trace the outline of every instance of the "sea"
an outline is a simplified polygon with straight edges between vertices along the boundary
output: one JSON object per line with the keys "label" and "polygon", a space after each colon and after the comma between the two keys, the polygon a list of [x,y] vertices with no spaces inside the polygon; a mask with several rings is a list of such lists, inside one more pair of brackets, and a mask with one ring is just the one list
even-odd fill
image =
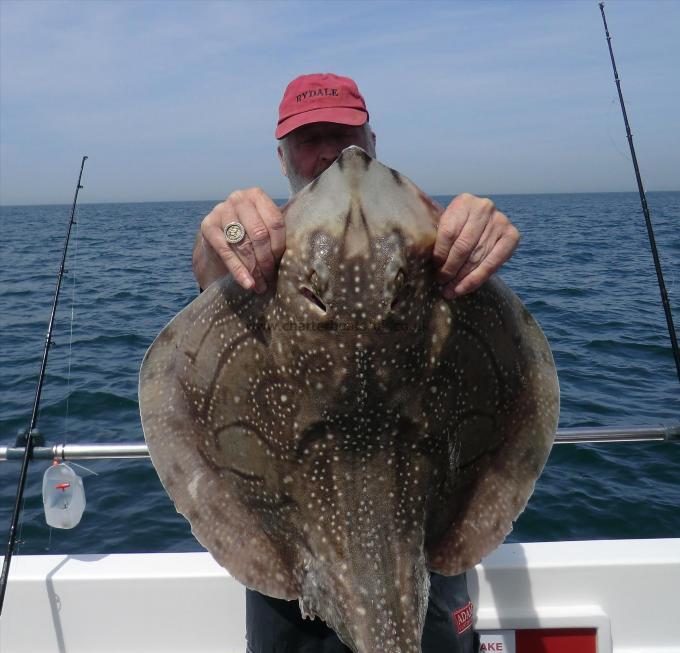
{"label": "sea", "polygon": [[[680,424],[680,391],[646,229],[637,193],[494,195],[493,199],[523,234],[517,251],[500,273],[541,324],[554,352],[561,390],[560,427],[654,426]],[[191,272],[191,252],[197,227],[216,202],[80,204],[69,249],[37,424],[48,444],[144,443],[138,410],[138,372],[145,352],[163,326],[199,292]],[[555,444],[533,495],[508,538],[509,542],[680,537],[680,443]],[[74,468],[83,478],[88,503],[80,525],[66,531],[49,527],[45,521],[40,486],[49,461],[35,460],[30,464],[18,532],[18,554],[107,553],[201,550],[184,518],[176,513],[149,460],[83,460]],[[1,207],[0,292],[0,445],[11,445],[29,423],[71,205],[66,205]],[[659,252],[676,323],[680,324],[680,192],[651,192],[648,197]],[[19,461],[0,462],[0,544],[4,549],[19,478]],[[451,198],[436,198],[444,206]]]}

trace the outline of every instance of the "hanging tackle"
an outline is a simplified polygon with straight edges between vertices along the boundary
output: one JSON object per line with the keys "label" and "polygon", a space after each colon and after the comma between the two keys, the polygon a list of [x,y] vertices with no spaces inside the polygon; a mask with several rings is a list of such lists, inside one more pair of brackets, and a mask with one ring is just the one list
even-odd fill
{"label": "hanging tackle", "polygon": [[52,334],[63,275],[65,270],[65,264],[72,227],[75,222],[75,213],[79,191],[83,187],[81,183],[84,165],[88,157],[83,156],[70,215],[69,223],[64,245],[46,337],[44,349],[29,426],[22,440],[23,456],[14,508],[11,521],[6,551],[0,576],[0,614],[2,613],[10,566],[16,542],[17,530],[28,467],[37,432],[36,427],[42,390],[50,347],[52,343]]}

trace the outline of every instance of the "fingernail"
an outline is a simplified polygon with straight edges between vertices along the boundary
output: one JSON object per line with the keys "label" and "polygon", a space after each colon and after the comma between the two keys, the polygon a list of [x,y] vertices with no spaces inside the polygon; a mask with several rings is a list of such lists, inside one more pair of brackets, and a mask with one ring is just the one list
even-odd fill
{"label": "fingernail", "polygon": [[255,285],[253,280],[251,278],[247,277],[243,277],[241,281],[241,286],[248,290],[252,289],[254,285]]}
{"label": "fingernail", "polygon": [[451,287],[446,287],[448,288],[445,288],[442,294],[447,299],[453,299],[456,295],[457,294],[455,289]]}

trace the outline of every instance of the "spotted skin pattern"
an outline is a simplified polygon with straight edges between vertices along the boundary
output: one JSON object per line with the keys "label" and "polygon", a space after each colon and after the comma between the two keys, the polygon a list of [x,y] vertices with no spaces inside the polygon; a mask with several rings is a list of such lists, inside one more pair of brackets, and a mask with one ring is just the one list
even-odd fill
{"label": "spotted skin pattern", "polygon": [[438,292],[430,260],[440,209],[410,181],[353,146],[284,208],[288,237],[275,288],[262,296],[246,291],[228,278],[217,281],[173,319],[152,344],[141,367],[139,395],[143,428],[156,471],[178,510],[190,521],[194,535],[237,580],[256,590],[278,598],[299,599],[303,615],[323,618],[355,653],[418,653],[427,605],[430,569],[448,576],[470,568],[502,542],[526,504],[549,453],[559,414],[559,391],[553,357],[540,328],[515,295],[496,276],[472,295],[445,301]]}

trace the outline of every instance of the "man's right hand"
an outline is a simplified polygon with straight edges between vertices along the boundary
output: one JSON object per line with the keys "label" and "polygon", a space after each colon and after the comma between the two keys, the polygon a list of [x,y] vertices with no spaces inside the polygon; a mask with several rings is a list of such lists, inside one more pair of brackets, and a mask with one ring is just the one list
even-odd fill
{"label": "man's right hand", "polygon": [[[259,188],[245,189],[232,192],[225,201],[219,204],[203,219],[197,235],[193,253],[193,270],[200,287],[205,288],[218,278],[230,273],[242,287],[262,294],[267,288],[267,283],[274,279],[277,265],[285,249],[285,225],[281,212],[269,196]],[[247,234],[242,242],[233,246],[226,241],[223,227],[232,222],[241,222]]]}

